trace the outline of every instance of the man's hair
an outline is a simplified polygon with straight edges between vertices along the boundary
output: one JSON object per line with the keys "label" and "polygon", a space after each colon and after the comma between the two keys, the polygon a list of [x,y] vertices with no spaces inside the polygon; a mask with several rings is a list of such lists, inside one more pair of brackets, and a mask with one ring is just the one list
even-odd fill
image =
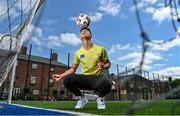
{"label": "man's hair", "polygon": [[85,27],[86,28],[83,28],[80,30],[80,34],[82,30],[85,29],[89,31],[92,37],[91,30],[89,28]]}

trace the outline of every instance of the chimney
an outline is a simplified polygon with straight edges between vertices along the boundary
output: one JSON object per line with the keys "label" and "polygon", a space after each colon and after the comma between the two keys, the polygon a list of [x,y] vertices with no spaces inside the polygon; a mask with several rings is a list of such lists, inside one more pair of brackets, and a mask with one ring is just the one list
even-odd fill
{"label": "chimney", "polygon": [[57,61],[58,57],[58,54],[56,53],[52,53],[51,60],[53,61]]}
{"label": "chimney", "polygon": [[27,51],[27,47],[26,46],[22,46],[20,52],[20,54],[26,55]]}

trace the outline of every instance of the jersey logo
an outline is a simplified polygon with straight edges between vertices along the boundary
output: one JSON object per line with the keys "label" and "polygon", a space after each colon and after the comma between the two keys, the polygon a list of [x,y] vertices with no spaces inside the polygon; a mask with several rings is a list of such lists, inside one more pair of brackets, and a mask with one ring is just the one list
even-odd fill
{"label": "jersey logo", "polygon": [[82,54],[81,53],[80,58],[84,58],[85,56],[86,55]]}

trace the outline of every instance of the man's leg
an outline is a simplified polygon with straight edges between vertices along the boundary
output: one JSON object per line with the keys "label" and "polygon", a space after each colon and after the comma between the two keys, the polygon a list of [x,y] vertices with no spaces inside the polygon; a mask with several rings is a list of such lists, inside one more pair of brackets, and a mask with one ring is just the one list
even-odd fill
{"label": "man's leg", "polygon": [[[80,91],[81,89],[86,90],[94,90],[99,93],[98,94],[100,100],[98,101],[102,101],[103,97],[108,94],[111,90],[111,85],[112,85],[111,81],[107,78],[101,77],[103,76],[87,75],[73,74],[71,75],[70,75],[64,78],[64,83],[67,88],[77,96],[82,96],[82,93]],[[105,102],[97,102],[103,104]],[[106,109],[103,107],[101,108],[98,109]],[[102,99],[100,99],[101,97]],[[102,106],[104,105],[100,105]]]}
{"label": "man's leg", "polygon": [[65,86],[66,86],[66,88],[70,90],[72,92],[77,96],[82,96],[82,92],[81,94],[80,90],[93,90],[97,91],[99,96],[103,97],[110,92],[111,88],[111,81],[108,79],[101,76],[91,75],[74,74],[73,74],[66,76],[63,81]]}
{"label": "man's leg", "polygon": [[104,96],[108,94],[111,90],[112,83],[111,82],[108,78],[105,78],[103,77],[99,80],[96,90],[98,92],[98,96],[96,101],[97,103],[97,108],[100,109],[106,109],[105,101],[104,100]]}
{"label": "man's leg", "polygon": [[63,81],[66,88],[68,89],[76,95],[79,99],[77,102],[76,107],[75,105],[75,109],[79,109],[84,107],[88,102],[88,101],[85,96],[83,96],[77,83],[79,81],[78,78],[84,75],[72,74],[67,76],[66,76]]}
{"label": "man's leg", "polygon": [[63,80],[63,82],[66,88],[68,89],[77,96],[82,96],[82,93],[81,93],[79,88],[76,82],[76,79],[78,79],[78,75],[74,74],[73,74],[66,76]]}
{"label": "man's leg", "polygon": [[109,79],[102,77],[101,78],[98,83],[95,90],[98,92],[98,96],[101,97],[103,97],[108,94],[111,90],[112,83]]}

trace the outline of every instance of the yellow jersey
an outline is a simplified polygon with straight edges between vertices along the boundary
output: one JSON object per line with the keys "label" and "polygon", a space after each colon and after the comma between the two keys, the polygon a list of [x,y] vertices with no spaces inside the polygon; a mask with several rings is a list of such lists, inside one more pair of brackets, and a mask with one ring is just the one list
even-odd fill
{"label": "yellow jersey", "polygon": [[98,75],[102,74],[102,72],[103,70],[98,67],[97,64],[97,63],[101,61],[103,62],[107,62],[108,61],[109,63],[109,59],[106,51],[103,47],[98,45],[92,44],[92,47],[88,50],[87,50],[82,47],[75,52],[74,59],[74,64],[77,65],[81,64],[81,73],[87,75]]}

